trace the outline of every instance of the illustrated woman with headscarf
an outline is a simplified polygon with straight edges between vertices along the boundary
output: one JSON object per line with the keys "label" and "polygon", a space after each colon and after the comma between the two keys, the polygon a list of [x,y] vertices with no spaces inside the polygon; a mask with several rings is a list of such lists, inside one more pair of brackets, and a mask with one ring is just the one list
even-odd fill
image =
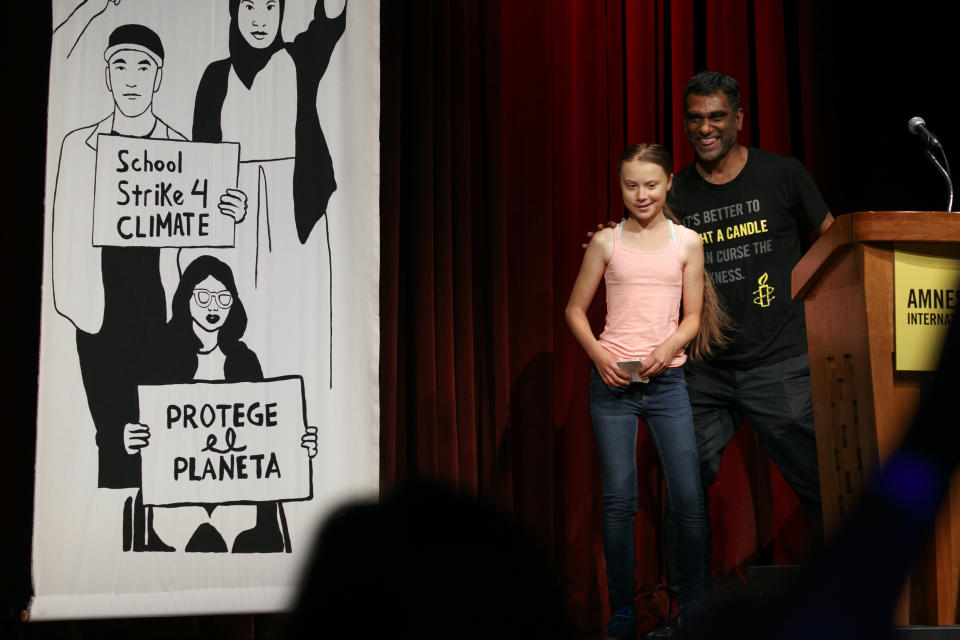
{"label": "illustrated woman with headscarf", "polygon": [[[284,42],[281,31],[285,0],[229,0],[229,57],[208,64],[197,89],[193,125],[193,140],[203,142],[240,142],[240,184],[258,196],[257,223],[243,232],[232,255],[220,254],[234,266],[240,288],[246,294],[248,288],[277,292],[304,275],[320,280],[331,265],[328,225],[325,230],[326,252],[321,252],[316,242],[307,244],[318,221],[325,216],[329,200],[337,187],[332,160],[319,120],[317,102],[319,85],[346,25],[346,4],[338,17],[327,17],[323,0],[316,1],[312,22],[290,42]],[[315,333],[323,311],[316,304],[300,307],[301,316],[313,324],[302,329]],[[279,318],[284,333],[298,332],[302,326],[286,324],[292,317]],[[332,291],[323,297],[321,288],[314,297],[332,298]]]}
{"label": "illustrated woman with headscarf", "polygon": [[[217,258],[206,255],[195,259],[183,273],[172,302],[172,315],[165,338],[158,347],[155,382],[165,384],[201,381],[256,382],[264,378],[258,357],[241,339],[247,327],[246,311],[239,297],[233,275],[229,267]],[[290,546],[283,506],[278,502],[264,502],[256,504],[256,525],[236,535],[232,547],[233,553],[290,551]],[[209,523],[204,522],[198,527],[186,546],[186,551],[227,552],[227,545],[220,533]],[[135,455],[149,443],[149,425],[132,423],[125,426],[124,446],[128,454]],[[316,453],[316,427],[308,427],[301,441],[312,458]],[[216,505],[205,505],[208,515],[212,515]]]}
{"label": "illustrated woman with headscarf", "polygon": [[327,18],[322,0],[316,3],[313,19],[306,30],[289,43],[283,41],[281,31],[285,2],[281,0],[230,0],[229,58],[211,63],[204,72],[197,91],[192,140],[204,142],[237,141],[241,143],[241,160],[245,162],[268,161],[294,158],[293,185],[296,234],[301,243],[306,242],[315,224],[326,212],[327,204],[336,187],[331,157],[320,125],[316,105],[319,83],[327,68],[331,55],[345,28],[346,8],[335,18]]}

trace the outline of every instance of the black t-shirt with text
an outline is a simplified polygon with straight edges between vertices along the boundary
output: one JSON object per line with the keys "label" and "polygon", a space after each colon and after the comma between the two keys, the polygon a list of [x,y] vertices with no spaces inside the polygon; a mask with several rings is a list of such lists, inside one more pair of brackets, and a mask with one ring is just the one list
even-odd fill
{"label": "black t-shirt with text", "polygon": [[738,176],[727,184],[717,185],[706,182],[692,164],[677,173],[669,197],[670,207],[683,223],[700,234],[704,244],[705,266],[725,308],[735,323],[731,342],[710,359],[711,364],[744,368],[775,362],[804,353],[806,349],[805,326],[802,303],[791,299],[791,271],[801,257],[801,240],[820,226],[829,211],[810,175],[798,160],[749,147],[747,162]]}

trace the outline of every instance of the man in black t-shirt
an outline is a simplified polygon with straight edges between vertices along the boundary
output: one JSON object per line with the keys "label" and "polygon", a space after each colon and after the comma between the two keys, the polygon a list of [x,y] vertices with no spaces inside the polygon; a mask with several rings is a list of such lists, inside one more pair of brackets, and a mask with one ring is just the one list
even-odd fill
{"label": "man in black t-shirt", "polygon": [[728,312],[735,321],[730,342],[709,360],[710,364],[732,368],[752,368],[806,353],[803,305],[790,297],[791,271],[802,255],[801,240],[825,223],[827,208],[811,178],[799,161],[756,149],[740,147],[747,154],[738,174],[720,185],[704,179],[697,161],[676,174],[670,206],[686,225],[700,233],[703,242],[708,273]]}
{"label": "man in black t-shirt", "polygon": [[717,476],[721,455],[745,416],[752,424],[762,445],[797,494],[818,540],[822,535],[822,519],[803,304],[791,299],[790,274],[801,256],[801,241],[811,233],[822,233],[834,220],[807,171],[798,160],[739,145],[737,139],[743,118],[737,82],[729,76],[709,71],[696,74],[688,83],[684,97],[684,128],[697,156],[694,162],[676,174],[669,205],[684,224],[699,232],[704,243],[706,269],[733,324],[730,342],[706,361],[688,360],[685,372],[694,413],[704,494]]}

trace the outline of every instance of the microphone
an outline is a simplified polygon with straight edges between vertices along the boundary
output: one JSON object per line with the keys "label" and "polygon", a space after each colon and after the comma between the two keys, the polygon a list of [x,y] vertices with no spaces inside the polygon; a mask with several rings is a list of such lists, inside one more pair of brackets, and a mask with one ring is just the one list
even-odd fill
{"label": "microphone", "polygon": [[910,119],[907,124],[909,130],[912,134],[920,136],[924,141],[927,146],[943,150],[937,137],[926,127],[925,121],[920,116],[915,116]]}
{"label": "microphone", "polygon": [[[952,211],[953,199],[953,185],[948,161],[944,150],[939,141],[926,126],[925,121],[920,116],[916,116],[909,119],[907,124],[909,132],[922,138],[926,147],[925,154],[930,161],[944,177],[947,183],[948,191],[948,198],[947,211]],[[936,157],[933,152],[934,149],[938,150],[943,160],[942,164]]]}

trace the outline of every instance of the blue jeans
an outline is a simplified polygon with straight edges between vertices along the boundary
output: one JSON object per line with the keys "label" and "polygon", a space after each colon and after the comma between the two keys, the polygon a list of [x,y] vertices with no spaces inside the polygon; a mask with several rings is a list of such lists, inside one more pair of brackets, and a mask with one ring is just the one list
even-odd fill
{"label": "blue jeans", "polygon": [[681,607],[697,601],[704,580],[705,520],[697,450],[691,409],[682,368],[669,368],[646,383],[632,383],[623,389],[605,385],[595,369],[591,371],[591,415],[601,463],[603,492],[603,538],[611,611],[633,604],[634,546],[634,524],[638,501],[636,450],[638,419],[644,419],[659,455],[666,486],[667,508],[675,524],[677,585]]}

